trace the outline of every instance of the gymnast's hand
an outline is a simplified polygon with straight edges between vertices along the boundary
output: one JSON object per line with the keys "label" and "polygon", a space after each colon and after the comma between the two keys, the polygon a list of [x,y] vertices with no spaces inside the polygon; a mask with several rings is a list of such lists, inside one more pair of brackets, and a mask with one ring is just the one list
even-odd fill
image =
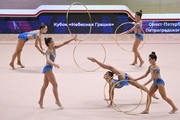
{"label": "gymnast's hand", "polygon": [[91,57],[88,57],[87,59],[93,62],[96,62],[96,59]]}
{"label": "gymnast's hand", "polygon": [[46,49],[42,48],[40,49],[43,51]]}
{"label": "gymnast's hand", "polygon": [[60,68],[59,64],[54,64],[54,67],[59,69]]}
{"label": "gymnast's hand", "polygon": [[120,33],[119,36],[121,36],[125,34],[124,32],[122,33]]}
{"label": "gymnast's hand", "polygon": [[77,35],[75,35],[73,39],[76,41],[77,41]]}
{"label": "gymnast's hand", "polygon": [[137,22],[133,22],[131,23],[135,25],[136,23]]}

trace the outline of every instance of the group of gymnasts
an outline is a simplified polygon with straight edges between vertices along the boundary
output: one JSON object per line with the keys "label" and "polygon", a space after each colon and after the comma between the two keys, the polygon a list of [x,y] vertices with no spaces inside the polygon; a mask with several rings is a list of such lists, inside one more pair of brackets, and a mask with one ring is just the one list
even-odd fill
{"label": "group of gymnasts", "polygon": [[[126,85],[130,84],[138,88],[143,90],[148,93],[149,99],[147,99],[146,106],[145,110],[140,113],[144,114],[148,114],[149,113],[149,109],[151,101],[151,97],[158,99],[158,97],[156,97],[155,92],[158,90],[161,96],[172,108],[172,110],[168,113],[175,113],[178,109],[170,98],[167,97],[164,85],[165,85],[165,81],[161,78],[160,73],[160,69],[156,63],[157,57],[156,53],[154,52],[153,52],[149,54],[149,61],[150,65],[147,70],[145,74],[140,77],[136,78],[132,78],[129,74],[125,73],[122,71],[117,69],[110,65],[105,64],[99,61],[92,57],[88,57],[87,59],[97,64],[101,67],[108,70],[104,75],[104,79],[108,82],[109,86],[109,99],[105,99],[111,103],[107,106],[112,108],[113,104],[114,92],[114,88],[121,88]],[[45,53],[44,50],[42,46],[41,35],[42,34],[46,33],[48,29],[46,25],[42,23],[39,29],[34,31],[26,32],[23,33],[18,36],[18,40],[16,48],[14,53],[13,53],[11,61],[9,65],[10,65],[12,69],[15,69],[14,62],[17,56],[17,65],[18,65],[23,68],[26,67],[22,64],[21,59],[21,53],[24,45],[27,41],[31,39],[35,39],[35,46],[38,50],[41,53],[46,56],[46,64],[43,69],[44,77],[44,82],[40,92],[40,97],[38,103],[41,109],[42,107],[43,109],[43,101],[46,89],[48,87],[49,83],[51,83],[53,87],[53,92],[55,99],[55,104],[57,104],[60,109],[64,109],[59,99],[58,92],[58,85],[56,79],[52,70],[54,65],[55,68],[59,68],[59,64],[55,63],[56,52],[56,48],[57,49],[65,45],[66,45],[72,41],[76,41],[77,37],[77,35],[76,35],[71,39],[66,41],[61,44],[56,45],[51,37],[48,37],[44,39],[45,43],[48,48],[47,49]],[[130,64],[133,65],[137,64],[138,60],[140,61],[139,67],[141,67],[142,66],[144,62],[139,52],[138,51],[138,47],[142,40],[143,42],[143,36],[141,31],[142,27],[142,22],[141,18],[142,16],[142,12],[141,10],[136,12],[135,16],[136,22],[133,22],[134,26],[129,30],[118,35],[120,35],[127,34],[133,31],[134,31],[135,35],[135,42],[134,42],[132,50],[134,54],[134,61]],[[146,77],[150,72],[151,74],[151,78],[143,85],[139,84],[137,81],[142,79]],[[147,85],[152,82],[153,80],[153,82],[149,90],[145,87]],[[113,78],[114,74],[118,76],[117,80]],[[121,82],[119,81],[124,80]]]}

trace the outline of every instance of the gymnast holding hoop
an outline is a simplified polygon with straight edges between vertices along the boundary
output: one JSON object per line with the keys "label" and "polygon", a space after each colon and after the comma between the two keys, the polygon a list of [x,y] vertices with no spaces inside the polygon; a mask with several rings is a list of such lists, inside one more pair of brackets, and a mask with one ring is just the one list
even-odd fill
{"label": "gymnast holding hoop", "polygon": [[138,22],[133,22],[134,26],[134,27],[129,30],[119,34],[121,35],[119,36],[130,33],[133,31],[135,32],[135,41],[133,45],[132,51],[134,52],[134,60],[132,64],[130,65],[134,65],[137,64],[137,59],[139,59],[140,63],[139,67],[140,67],[142,66],[144,62],[142,58],[141,57],[140,53],[138,52],[138,48],[141,42],[144,39],[141,31],[142,29],[142,19],[141,21],[142,14],[142,10],[138,11],[135,13],[135,20]]}
{"label": "gymnast holding hoop", "polygon": [[[24,46],[27,41],[31,39],[35,39],[35,46],[38,50],[40,52],[44,55],[44,51],[43,51],[44,49],[42,47],[41,34],[46,33],[47,31],[47,26],[43,23],[42,23],[39,28],[38,30],[35,30],[28,32],[21,33],[18,37],[18,42],[16,46],[15,52],[13,53],[11,61],[9,65],[13,68],[11,69],[15,69],[14,64],[14,62],[17,56],[17,65],[18,65],[22,68],[26,67],[22,65],[21,60],[21,53]],[[39,46],[38,44],[39,42]]]}
{"label": "gymnast holding hoop", "polygon": [[[155,52],[152,52],[149,56],[149,63],[151,64],[148,69],[146,73],[140,77],[136,79],[133,79],[136,81],[144,78],[147,77],[148,74],[151,73],[151,79],[144,84],[144,86],[148,85],[149,83],[153,81],[153,83],[150,88],[149,92],[149,96],[153,96],[152,95],[158,90],[163,99],[172,107],[172,109],[169,113],[171,114],[176,112],[178,109],[175,105],[171,99],[166,96],[166,92],[164,87],[165,83],[163,79],[161,78],[160,73],[160,69],[156,63],[157,58],[157,54],[156,56]],[[143,114],[147,114],[149,113],[149,109],[150,105],[149,104],[147,108],[146,106],[146,109],[141,113]],[[150,97],[149,101],[151,104],[151,97]]]}
{"label": "gymnast holding hoop", "polygon": [[[131,82],[134,80],[131,76],[126,73],[122,72],[123,71],[118,70],[112,66],[104,64],[105,63],[100,62],[94,58],[90,57],[88,57],[89,60],[96,63],[101,67],[105,69],[106,69],[110,70],[108,71],[104,74],[104,79],[108,82],[109,86],[109,99],[106,100],[109,101],[110,101],[110,105],[106,106],[109,107],[111,107],[113,103],[114,93],[114,88],[122,88],[123,86],[131,84],[132,85],[138,88],[144,90],[142,91],[148,92],[148,89],[145,87],[136,82],[137,81]],[[118,80],[113,79],[113,74],[119,75],[118,76]],[[157,97],[156,97],[155,93],[152,97],[156,99],[160,99]],[[121,80],[125,80],[121,82],[120,82]],[[116,83],[119,82],[118,84]],[[128,81],[129,80],[131,81]],[[148,101],[147,102],[148,104]]]}

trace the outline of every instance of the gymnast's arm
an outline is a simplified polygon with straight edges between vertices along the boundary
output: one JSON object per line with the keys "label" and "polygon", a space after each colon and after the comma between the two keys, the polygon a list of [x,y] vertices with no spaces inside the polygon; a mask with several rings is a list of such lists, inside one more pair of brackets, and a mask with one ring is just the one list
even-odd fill
{"label": "gymnast's arm", "polygon": [[146,77],[147,77],[147,76],[150,72],[150,65],[149,67],[145,74],[140,77],[136,79],[133,79],[137,81],[142,79]]}
{"label": "gymnast's arm", "polygon": [[96,63],[101,67],[105,69],[107,69],[113,72],[113,73],[118,75],[119,73],[120,75],[120,71],[113,67],[109,65],[103,64],[105,63],[100,62],[94,58],[90,57],[88,57],[89,60]]}
{"label": "gymnast's arm", "polygon": [[111,98],[110,94],[111,90],[111,85],[109,83],[109,101]]}
{"label": "gymnast's arm", "polygon": [[[36,40],[35,40],[35,46],[38,49],[39,52],[41,52],[44,55],[45,54],[42,48],[42,44],[40,43],[41,42],[41,39],[39,37],[36,37]],[[38,43],[39,43],[40,47],[38,46]],[[41,44],[41,45],[40,44]],[[41,47],[41,48],[40,48]]]}
{"label": "gymnast's arm", "polygon": [[46,52],[46,59],[48,64],[52,65],[57,68],[59,68],[59,65],[54,62],[50,59],[50,52]]}
{"label": "gymnast's arm", "polygon": [[42,51],[43,50],[44,50],[42,46],[42,41],[40,36],[37,36],[37,37],[39,41],[39,45]]}
{"label": "gymnast's arm", "polygon": [[103,100],[109,101],[111,97],[110,92],[111,94],[111,85],[109,83],[109,92],[108,90],[109,94],[109,98],[108,99],[106,98]]}
{"label": "gymnast's arm", "polygon": [[153,72],[153,73],[150,80],[149,80],[143,85],[146,86],[147,85],[154,80],[156,75],[157,75],[158,69],[154,69]]}
{"label": "gymnast's arm", "polygon": [[112,106],[113,101],[114,97],[114,89],[113,85],[110,85],[109,91],[109,95],[110,105]]}
{"label": "gymnast's arm", "polygon": [[61,44],[55,46],[57,47],[55,47],[56,49],[61,47],[71,42],[72,41],[77,39],[77,35],[75,35],[75,37],[69,40],[68,40]]}
{"label": "gymnast's arm", "polygon": [[121,33],[119,34],[122,35],[130,33],[136,29],[138,25],[139,24],[135,24],[131,29]]}

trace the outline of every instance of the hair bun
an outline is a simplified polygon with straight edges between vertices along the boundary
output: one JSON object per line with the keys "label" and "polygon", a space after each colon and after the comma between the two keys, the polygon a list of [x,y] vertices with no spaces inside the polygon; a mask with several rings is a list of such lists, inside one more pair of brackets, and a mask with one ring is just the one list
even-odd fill
{"label": "hair bun", "polygon": [[142,10],[139,11],[142,13]]}
{"label": "hair bun", "polygon": [[156,55],[156,53],[154,52],[150,53]]}
{"label": "hair bun", "polygon": [[49,39],[46,37],[43,39],[46,41]]}

